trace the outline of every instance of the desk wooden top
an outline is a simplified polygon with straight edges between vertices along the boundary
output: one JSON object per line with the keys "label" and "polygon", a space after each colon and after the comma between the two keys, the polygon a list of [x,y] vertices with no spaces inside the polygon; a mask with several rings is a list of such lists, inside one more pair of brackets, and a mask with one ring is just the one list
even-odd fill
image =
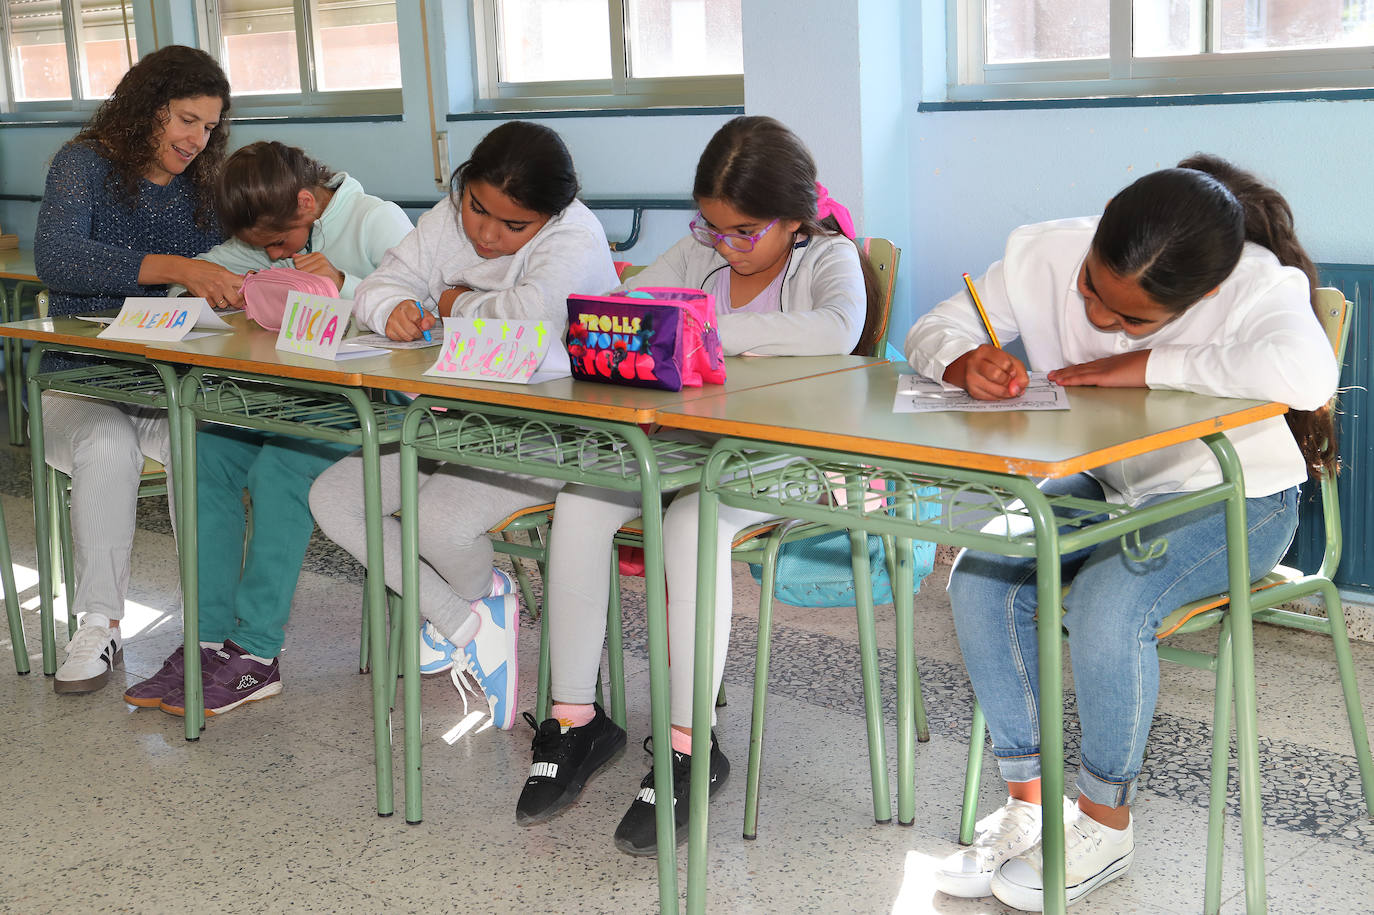
{"label": "desk wooden top", "polygon": [[437,358],[437,349],[398,351],[382,373],[367,373],[364,384],[384,389],[615,421],[641,423],[655,422],[661,410],[697,400],[715,398],[755,388],[836,372],[845,372],[884,361],[879,357],[837,356],[797,357],[726,357],[727,382],[722,385],[706,385],[677,392],[613,385],[565,378],[533,385],[442,379],[422,374]]}
{"label": "desk wooden top", "polygon": [[107,339],[98,337],[104,326],[97,323],[68,316],[63,317],[31,319],[0,325],[0,337],[11,337],[53,344],[55,348],[78,347],[135,355],[144,355],[147,349],[147,343]]}
{"label": "desk wooden top", "polygon": [[19,249],[0,250],[0,278],[21,281],[40,282],[37,274],[32,251]]}
{"label": "desk wooden top", "polygon": [[1284,413],[1282,404],[1143,389],[1070,388],[1071,410],[991,413],[893,413],[899,364],[886,364],[742,392],[730,397],[702,398],[658,411],[657,422],[667,426],[845,452],[1032,476],[1060,477]]}
{"label": "desk wooden top", "polygon": [[382,367],[391,358],[391,354],[335,361],[283,352],[275,348],[277,332],[266,330],[249,321],[244,312],[224,316],[224,320],[232,326],[234,332],[217,332],[192,340],[144,344],[148,357],[168,362],[291,379],[337,384],[349,387],[361,387],[364,383],[364,371]]}

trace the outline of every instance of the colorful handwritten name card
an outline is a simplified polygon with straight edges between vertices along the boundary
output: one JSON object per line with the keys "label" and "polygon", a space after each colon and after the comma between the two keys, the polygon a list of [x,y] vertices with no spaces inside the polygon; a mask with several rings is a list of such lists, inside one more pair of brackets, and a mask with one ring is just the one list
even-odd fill
{"label": "colorful handwritten name card", "polygon": [[423,374],[442,377],[527,384],[533,384],[569,376],[570,370],[567,354],[559,338],[560,329],[545,321],[448,317],[444,319],[444,339],[437,362]]}
{"label": "colorful handwritten name card", "polygon": [[117,317],[97,335],[102,338],[135,341],[173,342],[185,339],[193,328],[230,330],[230,326],[220,318],[203,298],[177,297],[127,297]]}
{"label": "colorful handwritten name card", "polygon": [[354,304],[352,300],[331,298],[293,291],[288,296],[275,348],[283,351],[333,360],[354,356],[380,354],[384,351],[370,348],[346,348],[341,352],[340,346],[347,331],[349,319]]}

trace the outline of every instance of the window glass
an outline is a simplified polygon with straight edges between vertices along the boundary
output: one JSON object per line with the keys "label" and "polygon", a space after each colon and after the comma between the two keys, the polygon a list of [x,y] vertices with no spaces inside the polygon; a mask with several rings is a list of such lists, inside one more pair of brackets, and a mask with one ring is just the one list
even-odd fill
{"label": "window glass", "polygon": [[986,58],[988,63],[1014,63],[1031,61],[1100,58],[1107,57],[1110,51],[1109,16],[1109,0],[986,0]]}
{"label": "window glass", "polygon": [[629,43],[630,77],[649,78],[743,73],[741,11],[741,0],[626,0],[627,38]]}
{"label": "window glass", "polygon": [[235,95],[299,92],[301,88],[294,9],[290,3],[279,0],[220,0],[221,52],[219,56]]}
{"label": "window glass", "polygon": [[8,6],[11,31],[9,45],[15,100],[20,102],[71,99],[71,86],[61,4],[58,0],[12,0]]}
{"label": "window glass", "polygon": [[356,0],[319,0],[314,22],[319,90],[351,90],[397,88],[401,86],[399,45],[394,0],[385,0],[363,3]]}
{"label": "window glass", "polygon": [[1220,12],[1219,51],[1244,51],[1366,45],[1374,43],[1374,4],[1365,0],[1217,0]]}
{"label": "window glass", "polygon": [[499,79],[506,82],[529,82],[609,79],[612,75],[610,48],[609,7],[606,0],[498,0]]}
{"label": "window glass", "polygon": [[133,16],[129,0],[113,4],[108,0],[78,0],[82,56],[82,93],[87,98],[107,98],[131,65],[137,53]]}

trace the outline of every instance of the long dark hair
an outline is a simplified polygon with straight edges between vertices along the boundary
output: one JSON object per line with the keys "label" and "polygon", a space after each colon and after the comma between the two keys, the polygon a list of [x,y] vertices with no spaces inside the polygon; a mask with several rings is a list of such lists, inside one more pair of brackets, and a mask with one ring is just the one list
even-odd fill
{"label": "long dark hair", "polygon": [[257,227],[272,231],[284,229],[294,222],[298,213],[298,195],[300,191],[326,187],[336,174],[325,165],[307,155],[304,150],[274,141],[259,141],[241,148],[230,155],[225,162],[216,186],[216,207],[224,231],[231,236]]}
{"label": "long dark hair", "polygon": [[580,188],[571,155],[559,135],[550,128],[528,121],[509,121],[489,132],[476,146],[468,159],[457,167],[451,177],[450,186],[455,208],[461,210],[461,191],[470,182],[483,182],[500,191],[521,207],[543,215],[556,216],[572,203]]}
{"label": "long dark hair", "polygon": [[[1180,162],[1177,168],[1161,170],[1141,178],[1115,196],[1104,212],[1093,239],[1093,249],[1105,267],[1118,276],[1135,279],[1150,298],[1172,313],[1182,313],[1230,276],[1240,258],[1244,243],[1249,240],[1270,250],[1282,264],[1300,269],[1308,278],[1310,300],[1318,282],[1315,265],[1296,237],[1292,209],[1280,193],[1253,175],[1216,156],[1199,153]],[[1328,406],[1313,411],[1290,410],[1285,416],[1307,462],[1309,475],[1337,469],[1337,437]]]}
{"label": "long dark hair", "polygon": [[[777,219],[800,222],[799,233],[808,236],[843,234],[834,216],[817,219],[817,167],[808,149],[792,131],[774,118],[763,116],[738,116],[725,123],[713,136],[699,159],[693,187],[694,199],[720,199],[744,214],[760,220]],[[864,279],[867,304],[865,324],[860,336],[860,347],[873,334],[877,323],[881,321],[879,285],[866,255],[856,244]]]}
{"label": "long dark hair", "polygon": [[139,183],[156,159],[158,138],[170,116],[168,105],[172,100],[208,96],[221,100],[220,120],[205,146],[183,173],[190,180],[196,195],[195,224],[205,230],[215,225],[214,203],[215,181],[224,157],[229,130],[228,120],[231,104],[229,82],[215,58],[197,49],[173,44],[146,55],[126,72],[111,95],[73,140],[107,157],[114,164],[109,178],[132,207],[138,203]]}

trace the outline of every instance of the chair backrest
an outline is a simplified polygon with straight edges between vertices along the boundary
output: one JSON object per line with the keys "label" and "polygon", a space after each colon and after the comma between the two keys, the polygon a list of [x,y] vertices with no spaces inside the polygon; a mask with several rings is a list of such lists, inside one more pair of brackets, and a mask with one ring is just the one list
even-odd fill
{"label": "chair backrest", "polygon": [[856,240],[868,259],[878,283],[879,303],[879,312],[872,326],[860,341],[856,351],[862,355],[880,354],[885,350],[889,327],[890,314],[895,292],[896,277],[900,259],[900,249],[887,239],[879,237],[864,237]]}
{"label": "chair backrest", "polygon": [[[1315,310],[1326,332],[1339,366],[1343,366],[1354,309],[1339,289],[1323,287],[1315,290],[1314,301]],[[1321,564],[1317,574],[1327,578],[1334,576],[1341,558],[1342,540],[1338,491],[1335,474],[1327,472],[1320,476],[1321,507],[1325,537],[1325,547]]]}

